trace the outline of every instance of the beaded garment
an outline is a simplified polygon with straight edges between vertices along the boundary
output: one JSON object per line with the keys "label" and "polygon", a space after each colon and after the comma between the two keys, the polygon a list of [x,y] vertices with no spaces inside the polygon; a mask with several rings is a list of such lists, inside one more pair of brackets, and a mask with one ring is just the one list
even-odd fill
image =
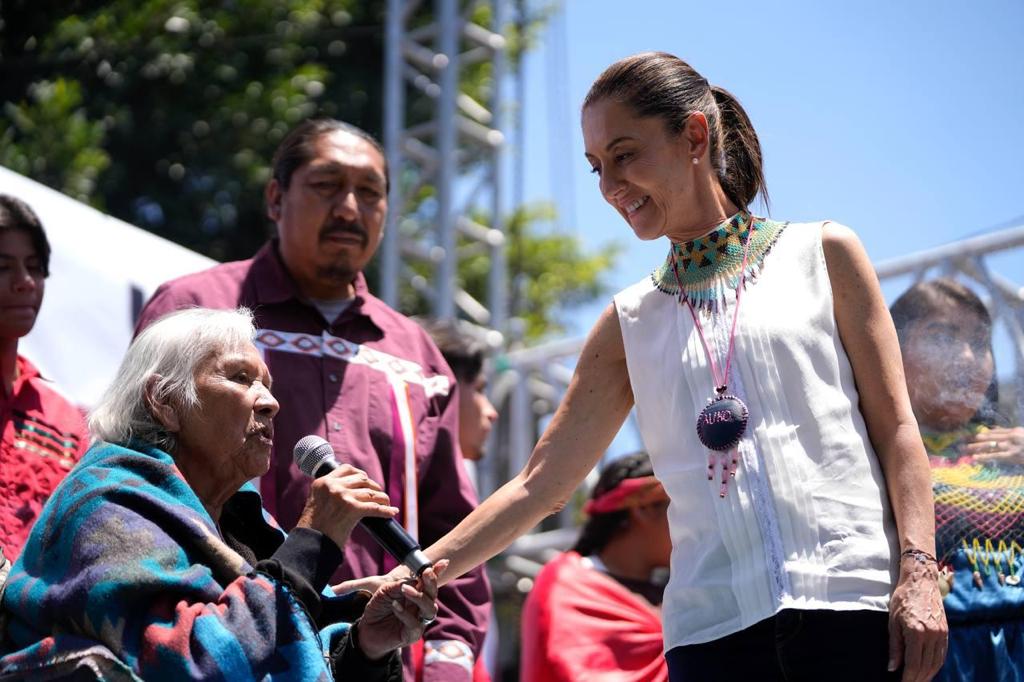
{"label": "beaded garment", "polygon": [[963,447],[977,434],[988,429],[983,425],[971,425],[963,429],[945,433],[935,433],[922,429],[922,437],[931,460],[936,520],[936,547],[940,561],[949,562],[957,551],[963,549],[976,572],[981,566],[986,573],[990,562],[1019,585],[1024,564],[1024,466],[983,464],[964,454]]}
{"label": "beaded garment", "polygon": [[[764,261],[788,223],[754,217],[746,270],[743,274],[743,255],[751,218],[749,212],[741,211],[705,235],[694,240],[678,244],[673,243],[664,263],[650,275],[654,285],[661,291],[691,302],[695,309],[707,312],[717,312],[726,300],[726,295],[736,290],[742,273],[747,284],[753,283],[761,271]],[[674,263],[677,270],[678,282],[672,271]]]}

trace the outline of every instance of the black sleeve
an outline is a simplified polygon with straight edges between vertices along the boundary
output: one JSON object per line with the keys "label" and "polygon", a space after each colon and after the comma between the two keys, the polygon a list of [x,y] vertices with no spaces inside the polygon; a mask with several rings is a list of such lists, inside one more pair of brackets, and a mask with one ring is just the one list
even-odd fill
{"label": "black sleeve", "polygon": [[350,630],[342,637],[331,654],[331,662],[336,682],[403,682],[403,671],[401,658],[397,650],[379,661],[372,661],[365,656],[358,645],[358,624],[354,624]]}
{"label": "black sleeve", "polygon": [[302,603],[314,621],[319,622],[321,607],[321,592],[327,584],[330,577],[343,559],[343,554],[336,544],[324,534],[308,528],[294,528],[270,558],[258,561],[254,569],[287,585]]}

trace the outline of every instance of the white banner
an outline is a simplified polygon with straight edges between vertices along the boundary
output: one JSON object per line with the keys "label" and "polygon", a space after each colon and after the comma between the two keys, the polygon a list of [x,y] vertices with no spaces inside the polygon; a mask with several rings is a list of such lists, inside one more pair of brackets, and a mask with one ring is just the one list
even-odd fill
{"label": "white banner", "polygon": [[0,191],[25,201],[39,216],[51,244],[52,256],[42,309],[32,332],[19,343],[19,352],[29,358],[70,400],[86,407],[93,405],[110,382],[131,339],[136,315],[155,289],[164,281],[214,265],[215,261],[96,210],[28,178],[0,166]]}

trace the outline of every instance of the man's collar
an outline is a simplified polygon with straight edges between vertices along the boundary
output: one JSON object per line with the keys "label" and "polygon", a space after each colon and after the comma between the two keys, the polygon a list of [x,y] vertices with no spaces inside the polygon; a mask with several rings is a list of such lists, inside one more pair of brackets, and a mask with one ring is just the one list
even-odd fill
{"label": "man's collar", "polygon": [[[279,253],[278,240],[275,238],[268,241],[254,257],[248,276],[254,289],[256,300],[262,304],[282,303],[292,299],[302,301],[307,300],[300,290],[298,285],[287,269]],[[370,294],[364,273],[359,272],[353,282],[354,298],[349,309],[354,313],[360,313],[370,318],[374,325],[383,332],[383,322],[379,308],[383,304]]]}
{"label": "man's collar", "polygon": [[26,357],[19,354],[17,358],[18,379],[27,379],[37,377],[45,379],[41,374],[36,366],[32,363]]}
{"label": "man's collar", "polygon": [[36,366],[32,363],[25,356],[18,354],[16,361],[17,372],[12,385],[10,395],[3,396],[4,390],[0,387],[0,398],[9,399],[19,394],[22,388],[26,383],[34,378],[45,379],[41,374]]}

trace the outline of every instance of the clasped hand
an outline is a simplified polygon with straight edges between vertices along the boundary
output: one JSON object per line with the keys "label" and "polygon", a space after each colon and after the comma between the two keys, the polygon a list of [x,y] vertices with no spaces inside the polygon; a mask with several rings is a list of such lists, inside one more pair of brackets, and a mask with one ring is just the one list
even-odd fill
{"label": "clasped hand", "polygon": [[356,589],[364,589],[374,592],[362,616],[356,621],[358,625],[358,645],[369,659],[379,659],[393,650],[416,641],[422,637],[425,629],[437,617],[438,578],[448,565],[447,560],[440,560],[433,567],[426,569],[417,580],[388,576],[380,576],[343,583],[333,588],[339,594]]}
{"label": "clasped hand", "polygon": [[976,461],[1017,465],[1024,465],[1024,427],[1005,428],[1001,427],[996,427],[981,432],[974,436],[964,447],[964,453],[972,456]]}

